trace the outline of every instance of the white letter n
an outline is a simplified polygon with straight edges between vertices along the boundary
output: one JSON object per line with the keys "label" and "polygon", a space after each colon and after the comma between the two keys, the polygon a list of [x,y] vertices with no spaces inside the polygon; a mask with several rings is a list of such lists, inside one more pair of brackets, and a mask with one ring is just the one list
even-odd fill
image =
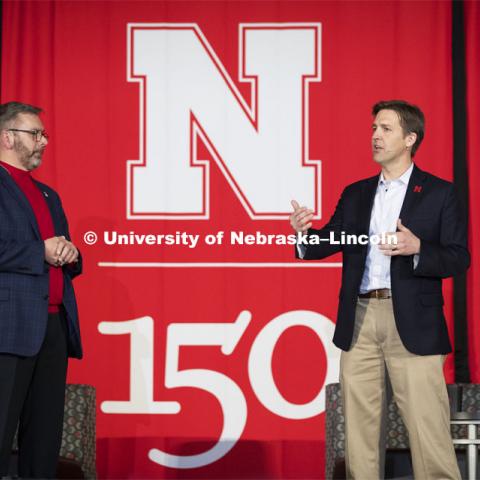
{"label": "white letter n", "polygon": [[197,141],[200,137],[251,219],[285,219],[291,210],[290,202],[292,198],[315,209],[316,214],[320,214],[320,161],[308,159],[308,124],[309,82],[320,82],[320,24],[283,24],[240,24],[239,81],[250,83],[251,97],[250,105],[245,101],[199,28],[196,24],[128,24],[128,80],[140,84],[140,158],[127,163],[127,217],[134,219],[209,219],[209,161],[197,158]]}

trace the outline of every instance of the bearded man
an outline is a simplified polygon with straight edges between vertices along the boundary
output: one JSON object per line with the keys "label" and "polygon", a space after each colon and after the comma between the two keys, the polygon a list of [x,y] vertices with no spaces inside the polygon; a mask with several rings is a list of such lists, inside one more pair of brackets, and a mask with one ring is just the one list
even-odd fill
{"label": "bearded man", "polygon": [[40,118],[41,108],[17,102],[11,102],[0,105],[0,477],[7,477],[14,434],[18,426],[19,463],[18,472],[21,478],[55,478],[62,433],[66,377],[68,357],[82,358],[82,354],[77,307],[71,280],[82,272],[82,261],[78,250],[70,240],[67,220],[58,194],[48,186],[33,179],[30,172],[41,165],[43,153],[48,143],[48,137]]}

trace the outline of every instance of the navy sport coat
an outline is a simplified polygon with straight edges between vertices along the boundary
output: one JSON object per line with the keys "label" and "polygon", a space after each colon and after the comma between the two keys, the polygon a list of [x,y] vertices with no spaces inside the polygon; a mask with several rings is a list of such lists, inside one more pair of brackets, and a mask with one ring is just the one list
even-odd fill
{"label": "navy sport coat", "polygon": [[[392,299],[396,324],[402,342],[410,352],[421,355],[450,353],[451,347],[443,311],[442,279],[463,273],[469,267],[470,257],[467,247],[467,229],[465,217],[452,183],[425,172],[414,166],[400,214],[402,224],[411,230],[422,241],[418,265],[413,268],[413,256],[392,256],[391,261],[391,281]],[[367,256],[367,245],[335,245],[324,241],[317,245],[307,245],[304,260],[317,260],[341,251],[343,256],[342,282],[339,294],[339,304],[334,339],[335,345],[344,350],[350,350],[354,329],[356,305]],[[335,239],[339,240],[342,231],[347,234],[368,235],[373,203],[379,179],[378,175],[349,185],[345,188],[329,222],[321,230],[309,229],[308,235],[327,239],[333,231]]]}
{"label": "navy sport coat", "polygon": [[[4,168],[0,168],[0,352],[24,356],[32,356],[37,354],[42,344],[45,334],[48,317],[49,277],[50,266],[45,260],[45,248],[34,213],[27,198]],[[64,281],[63,306],[68,328],[68,356],[82,358],[82,353],[77,306],[72,281],[82,270],[82,260],[81,255],[77,264],[62,267]],[[45,184],[35,181],[44,196],[50,210],[56,236],[64,236],[70,240],[67,220],[58,194]]]}

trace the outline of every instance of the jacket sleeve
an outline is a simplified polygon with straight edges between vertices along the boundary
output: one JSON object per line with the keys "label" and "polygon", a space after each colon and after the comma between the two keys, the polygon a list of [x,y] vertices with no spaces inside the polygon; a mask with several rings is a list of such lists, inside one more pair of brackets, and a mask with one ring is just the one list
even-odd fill
{"label": "jacket sleeve", "polygon": [[[81,274],[83,270],[83,261],[82,256],[80,251],[77,246],[77,249],[79,254],[77,262],[72,263],[65,265],[62,267],[65,274],[66,274],[72,279]],[[57,194],[59,208],[61,227],[61,231],[65,233],[65,238],[71,242],[71,239],[68,222],[61,202],[60,198]]]}
{"label": "jacket sleeve", "polygon": [[439,242],[426,241],[421,239],[421,245],[418,265],[413,271],[415,276],[434,277],[446,278],[460,274],[466,271],[470,264],[470,255],[467,246],[467,225],[464,213],[457,195],[453,183],[449,188],[442,209]]}
{"label": "jacket sleeve", "polygon": [[[305,260],[319,260],[339,252],[342,248],[341,244],[331,243],[331,235],[338,242],[343,224],[343,216],[345,189],[338,202],[334,213],[327,224],[321,229],[310,229],[302,236],[297,236],[297,245],[295,245],[295,250],[296,258],[301,258]],[[299,243],[305,246],[302,249],[304,254],[300,257],[298,250]],[[303,239],[305,243],[300,243]]]}

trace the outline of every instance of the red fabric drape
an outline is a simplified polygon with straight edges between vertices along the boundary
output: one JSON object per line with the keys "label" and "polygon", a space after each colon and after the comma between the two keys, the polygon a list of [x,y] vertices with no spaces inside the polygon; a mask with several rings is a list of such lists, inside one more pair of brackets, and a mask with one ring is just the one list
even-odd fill
{"label": "red fabric drape", "polygon": [[[321,159],[321,225],[330,217],[344,185],[379,172],[370,154],[371,105],[380,99],[403,98],[420,105],[427,117],[426,137],[415,159],[420,167],[446,179],[452,179],[451,10],[449,2],[322,2],[280,1],[247,1],[117,1],[3,2],[1,102],[17,99],[45,107],[44,121],[52,139],[37,176],[59,190],[71,223],[71,234],[84,254],[85,274],[76,281],[86,359],[70,364],[69,382],[93,384],[97,389],[98,470],[100,478],[322,478],[324,470],[324,413],[300,421],[283,417],[264,407],[253,390],[247,366],[253,342],[269,322],[287,312],[310,311],[335,319],[341,277],[339,268],[105,268],[98,262],[292,262],[293,248],[277,246],[168,247],[86,245],[82,240],[86,231],[148,234],[184,232],[206,235],[221,230],[289,234],[287,220],[251,220],[209,151],[200,143],[198,158],[210,161],[210,217],[203,220],[133,220],[127,218],[127,161],[139,158],[139,86],[127,81],[127,27],[128,23],[197,24],[248,105],[252,100],[250,85],[239,79],[239,25],[272,23],[321,24],[321,81],[309,85],[309,159]],[[248,406],[248,419],[240,440],[225,457],[203,468],[183,470],[158,466],[147,458],[150,448],[161,448],[178,455],[189,455],[209,449],[219,436],[224,418],[214,395],[193,387],[166,389],[165,384],[166,337],[171,323],[233,322],[244,309],[252,313],[252,321],[231,357],[223,354],[218,347],[181,347],[179,369],[206,369],[229,376],[240,388]],[[153,394],[154,401],[178,401],[183,408],[179,414],[111,414],[99,409],[103,402],[130,399],[130,341],[128,335],[104,335],[97,330],[100,322],[121,322],[148,316],[153,319],[155,348]],[[326,348],[307,327],[294,327],[282,334],[273,353],[272,370],[278,390],[292,403],[303,404],[313,399],[323,386],[327,365]],[[446,315],[452,331],[451,281],[445,284]],[[266,196],[275,175],[261,181]],[[447,359],[446,378],[452,379],[452,358]]]}

